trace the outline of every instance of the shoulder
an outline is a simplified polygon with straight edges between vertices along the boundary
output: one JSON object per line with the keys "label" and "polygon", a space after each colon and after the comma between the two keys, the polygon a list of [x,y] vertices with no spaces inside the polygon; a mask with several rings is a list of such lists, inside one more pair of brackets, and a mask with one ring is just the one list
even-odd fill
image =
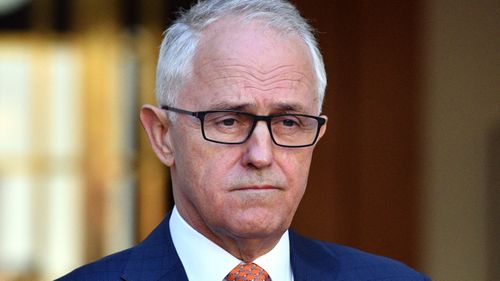
{"label": "shoulder", "polygon": [[89,281],[93,280],[106,281],[122,280],[128,278],[127,280],[158,280],[162,276],[168,274],[179,277],[174,280],[185,280],[185,273],[170,236],[167,216],[153,231],[150,235],[140,243],[133,247],[105,257],[96,261],[78,268],[57,280],[60,281]]}
{"label": "shoulder", "polygon": [[385,280],[389,278],[394,281],[399,280],[403,281],[418,280],[422,281],[429,280],[426,276],[416,271],[403,263],[393,259],[369,253],[356,249],[350,247],[326,243],[323,243],[324,247],[330,254],[338,259],[340,269],[338,279],[341,280],[377,280],[381,279]]}
{"label": "shoulder", "polygon": [[332,243],[324,242],[307,238],[291,232],[290,238],[291,242],[291,249],[294,254],[296,259],[306,263],[313,263],[316,261],[316,269],[324,272],[325,276],[336,276],[336,280],[369,280],[373,281],[378,280],[405,281],[427,281],[431,279],[400,262],[389,258],[372,254],[353,248]]}
{"label": "shoulder", "polygon": [[93,262],[80,267],[76,269],[64,276],[55,281],[77,281],[104,280],[108,281],[117,280],[122,280],[120,276],[128,262],[132,249],[129,249],[110,255]]}

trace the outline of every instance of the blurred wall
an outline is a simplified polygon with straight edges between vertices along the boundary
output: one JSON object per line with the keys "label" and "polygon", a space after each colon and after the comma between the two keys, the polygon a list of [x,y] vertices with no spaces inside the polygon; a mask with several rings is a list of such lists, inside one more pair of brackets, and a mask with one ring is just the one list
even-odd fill
{"label": "blurred wall", "polygon": [[425,200],[422,201],[425,255],[423,261],[428,273],[436,280],[445,281],[468,280],[498,280],[500,265],[498,256],[500,188],[498,177],[500,173],[500,159],[498,155],[500,114],[500,1],[492,0],[460,1],[444,0],[426,0],[423,17],[425,25],[425,35],[422,42],[425,54],[424,58],[423,85],[425,97],[422,115],[423,172],[422,185],[425,189]]}
{"label": "blurred wall", "polygon": [[420,0],[403,1],[394,0],[378,1],[361,0],[343,1],[318,0],[314,1],[296,1],[300,9],[316,28],[328,75],[326,100],[323,110],[329,117],[327,133],[316,148],[307,191],[295,218],[293,226],[302,233],[316,238],[348,245],[400,260],[419,269],[422,255],[420,244],[419,206],[421,187],[418,183],[419,169],[419,120],[421,92],[419,87],[420,71]]}

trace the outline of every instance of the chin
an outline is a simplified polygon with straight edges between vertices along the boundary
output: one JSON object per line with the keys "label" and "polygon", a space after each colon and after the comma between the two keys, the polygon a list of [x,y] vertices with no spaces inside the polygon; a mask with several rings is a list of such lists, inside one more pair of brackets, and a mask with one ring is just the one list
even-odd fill
{"label": "chin", "polygon": [[236,237],[240,239],[266,239],[280,235],[285,231],[279,231],[275,229],[274,230],[270,229],[253,229],[249,230],[247,229],[241,230],[242,229],[238,230],[234,233],[234,237]]}
{"label": "chin", "polygon": [[232,229],[234,234],[239,237],[244,238],[252,239],[263,238],[271,237],[276,235],[280,235],[284,233],[288,227],[282,223],[274,221],[252,220],[254,221],[248,222],[241,221],[236,223]]}

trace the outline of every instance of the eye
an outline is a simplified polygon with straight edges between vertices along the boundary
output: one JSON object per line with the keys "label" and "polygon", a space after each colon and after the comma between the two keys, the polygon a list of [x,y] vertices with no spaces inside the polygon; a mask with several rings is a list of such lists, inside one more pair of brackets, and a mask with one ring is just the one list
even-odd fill
{"label": "eye", "polygon": [[232,126],[236,123],[236,119],[232,118],[227,118],[220,120],[218,123],[225,126]]}
{"label": "eye", "polygon": [[285,119],[283,120],[282,121],[282,125],[286,127],[292,127],[297,125],[297,122],[295,120],[289,119]]}

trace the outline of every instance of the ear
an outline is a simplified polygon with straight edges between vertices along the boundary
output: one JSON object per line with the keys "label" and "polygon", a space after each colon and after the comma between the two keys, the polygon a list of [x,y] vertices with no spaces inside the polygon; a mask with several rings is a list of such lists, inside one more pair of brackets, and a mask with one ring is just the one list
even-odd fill
{"label": "ear", "polygon": [[320,129],[319,135],[318,136],[318,140],[320,140],[322,138],[326,131],[328,121],[328,117],[325,115],[321,115],[322,118],[326,118],[324,119],[326,120],[324,124]]}
{"label": "ear", "polygon": [[150,105],[145,105],[141,108],[140,115],[140,119],[143,127],[148,137],[151,147],[161,162],[170,167],[174,162],[172,147],[170,142],[169,131],[171,124],[163,110],[157,107]]}

